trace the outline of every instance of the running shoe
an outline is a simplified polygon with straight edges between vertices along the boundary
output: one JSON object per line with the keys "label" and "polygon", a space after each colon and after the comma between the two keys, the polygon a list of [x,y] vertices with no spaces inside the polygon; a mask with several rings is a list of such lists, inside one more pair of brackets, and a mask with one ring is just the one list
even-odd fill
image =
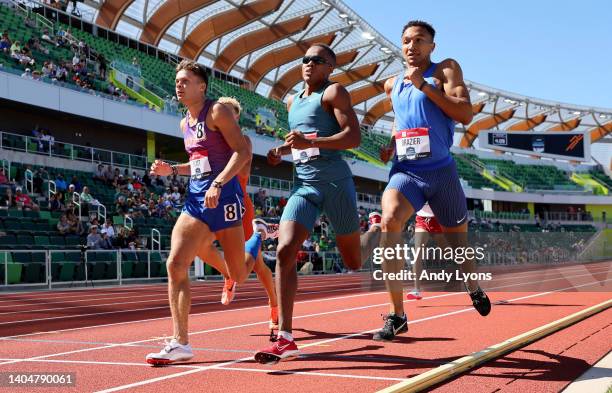
{"label": "running shoe", "polygon": [[381,226],[382,216],[380,212],[371,212],[368,216],[368,220],[370,227],[379,227]]}
{"label": "running shoe", "polygon": [[392,313],[382,316],[385,323],[382,329],[373,335],[373,340],[378,341],[392,341],[398,333],[408,332],[407,319],[406,315],[400,317]]}
{"label": "running shoe", "polygon": [[170,342],[166,341],[163,349],[158,353],[149,353],[146,357],[146,362],[154,366],[166,365],[178,362],[190,361],[194,356],[190,345],[180,345],[177,340],[173,338]]}
{"label": "running shoe", "polygon": [[480,314],[482,316],[486,316],[490,313],[491,309],[491,304],[489,299],[485,292],[479,287],[476,291],[469,293],[471,299],[474,307]]}
{"label": "running shoe", "polygon": [[409,300],[421,300],[422,298],[420,291],[416,290],[414,290],[406,294],[406,299]]}
{"label": "running shoe", "polygon": [[237,282],[229,278],[225,278],[223,289],[222,293],[221,302],[224,305],[228,305],[231,303],[235,296]]}
{"label": "running shoe", "polygon": [[268,223],[261,218],[257,218],[252,221],[253,229],[256,232],[260,232],[263,236],[262,241],[268,239],[274,239],[278,237],[279,233],[279,224],[274,224]]}
{"label": "running shoe", "polygon": [[290,341],[282,337],[278,337],[278,340],[269,347],[257,352],[254,357],[255,361],[261,364],[266,364],[273,365],[284,359],[299,356],[299,350],[294,341]]}

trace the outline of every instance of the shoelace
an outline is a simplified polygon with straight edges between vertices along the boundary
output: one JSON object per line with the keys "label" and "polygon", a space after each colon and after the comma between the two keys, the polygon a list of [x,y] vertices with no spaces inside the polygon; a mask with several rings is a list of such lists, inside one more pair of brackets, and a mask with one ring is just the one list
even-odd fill
{"label": "shoelace", "polygon": [[383,315],[383,320],[385,321],[384,330],[393,330],[394,323],[391,314],[386,314],[388,315]]}
{"label": "shoelace", "polygon": [[164,340],[164,347],[163,351],[167,353],[168,353],[178,346],[178,344],[174,344],[173,346],[172,340],[168,340],[167,338],[165,339]]}

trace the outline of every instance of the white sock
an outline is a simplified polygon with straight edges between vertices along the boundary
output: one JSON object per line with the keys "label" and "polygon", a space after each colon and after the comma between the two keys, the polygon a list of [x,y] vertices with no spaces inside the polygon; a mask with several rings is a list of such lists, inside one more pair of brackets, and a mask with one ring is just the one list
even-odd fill
{"label": "white sock", "polygon": [[290,332],[283,331],[279,331],[278,334],[279,339],[281,337],[289,341],[294,341],[294,339]]}

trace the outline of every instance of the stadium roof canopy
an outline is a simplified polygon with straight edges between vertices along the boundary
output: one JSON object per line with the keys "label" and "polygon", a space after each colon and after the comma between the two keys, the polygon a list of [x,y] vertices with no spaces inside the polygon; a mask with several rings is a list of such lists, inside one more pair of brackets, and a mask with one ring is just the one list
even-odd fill
{"label": "stadium roof canopy", "polygon": [[[281,99],[300,88],[299,63],[308,43],[319,42],[329,43],[339,56],[339,66],[333,77],[349,88],[357,112],[363,124],[388,129],[392,118],[382,87],[386,79],[402,72],[404,66],[400,48],[383,36],[340,0],[88,0],[81,7],[85,19],[146,43],[156,45],[167,52],[194,59],[203,64],[247,81],[253,89],[264,96]],[[612,109],[596,108],[544,100],[500,90],[467,80],[475,113],[473,122],[465,128],[462,146],[470,146],[480,130],[493,128],[516,130],[576,130],[591,131],[592,140],[597,141],[612,132]]]}

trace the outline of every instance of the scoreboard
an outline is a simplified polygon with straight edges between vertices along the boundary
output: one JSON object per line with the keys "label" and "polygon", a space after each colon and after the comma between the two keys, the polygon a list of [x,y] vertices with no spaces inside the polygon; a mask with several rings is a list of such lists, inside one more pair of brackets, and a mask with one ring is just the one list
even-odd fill
{"label": "scoreboard", "polygon": [[590,132],[539,132],[517,131],[501,131],[489,130],[480,132],[480,140],[479,144],[481,148],[485,148],[535,156],[577,161],[590,161]]}

